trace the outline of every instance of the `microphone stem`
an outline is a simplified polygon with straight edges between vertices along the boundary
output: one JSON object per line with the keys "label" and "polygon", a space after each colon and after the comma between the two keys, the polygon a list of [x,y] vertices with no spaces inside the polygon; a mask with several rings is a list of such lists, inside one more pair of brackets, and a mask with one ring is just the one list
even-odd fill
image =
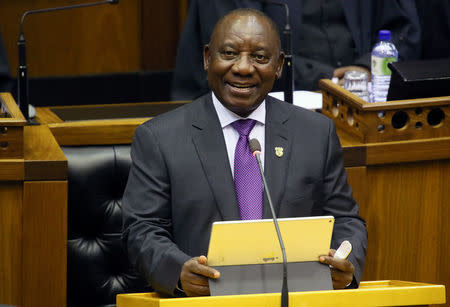
{"label": "microphone stem", "polygon": [[80,4],[68,6],[64,6],[53,8],[39,9],[25,12],[22,17],[20,27],[20,33],[23,33],[23,24],[26,17],[28,15],[39,13],[51,12],[55,11],[64,10],[75,8],[80,8],[107,4],[112,2],[109,0],[105,0],[103,1],[99,1],[97,2]]}
{"label": "microphone stem", "polygon": [[293,104],[294,96],[294,81],[293,60],[291,42],[291,29],[289,19],[289,6],[285,3],[280,2],[276,1],[266,0],[256,0],[258,1],[267,4],[275,5],[283,7],[285,12],[285,25],[283,31],[283,50],[285,54],[284,71],[283,69],[284,81],[284,101]]}
{"label": "microphone stem", "polygon": [[293,93],[294,89],[293,78],[293,60],[291,46],[291,32],[289,27],[286,27],[283,32],[284,39],[285,63],[285,71],[286,75],[285,80],[284,97],[286,102],[293,104]]}
{"label": "microphone stem", "polygon": [[63,10],[87,7],[100,5],[107,4],[116,4],[119,2],[116,0],[104,0],[95,2],[52,8],[41,9],[26,11],[22,16],[20,24],[20,30],[18,42],[18,52],[19,56],[18,61],[18,73],[17,77],[18,97],[18,103],[21,111],[27,121],[29,120],[28,82],[28,76],[26,58],[26,43],[23,29],[26,16],[33,14],[51,12]]}
{"label": "microphone stem", "polygon": [[29,114],[28,93],[28,82],[26,58],[26,44],[22,34],[18,42],[19,59],[19,63],[17,73],[17,92],[18,104],[21,111],[23,115],[28,122],[29,118]]}
{"label": "microphone stem", "polygon": [[275,226],[280,245],[282,253],[283,261],[283,282],[282,286],[281,305],[283,307],[288,307],[288,292],[287,269],[287,259],[284,245],[281,234],[271,198],[267,183],[263,171],[261,159],[259,154],[256,154],[255,156],[257,160],[261,175],[263,182],[264,188],[267,195],[268,200]]}

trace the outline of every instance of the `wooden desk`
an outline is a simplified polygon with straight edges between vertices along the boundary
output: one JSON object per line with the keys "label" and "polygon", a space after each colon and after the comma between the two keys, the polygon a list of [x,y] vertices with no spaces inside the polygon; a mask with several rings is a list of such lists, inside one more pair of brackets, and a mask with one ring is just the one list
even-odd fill
{"label": "wooden desk", "polygon": [[[289,306],[315,307],[324,306],[397,306],[418,305],[441,304],[445,302],[445,290],[444,286],[400,281],[372,281],[368,282],[362,282],[359,289],[351,290],[316,291],[300,292],[293,292],[289,294]],[[264,294],[225,296],[208,297],[186,298],[163,298],[155,293],[139,293],[135,294],[122,294],[117,296],[117,307],[157,307],[162,306],[169,307],[236,306],[254,307],[267,306],[280,306],[281,294]]]}
{"label": "wooden desk", "polygon": [[[365,269],[363,276],[363,280],[400,279],[443,284],[450,288],[450,265],[449,261],[450,245],[450,224],[448,220],[450,213],[450,194],[447,190],[450,186],[450,138],[440,138],[420,142],[412,141],[367,144],[362,148],[365,152],[365,165],[346,168],[350,185],[353,187],[354,197],[360,205],[360,214],[366,220],[368,232],[368,246]],[[346,135],[341,131],[340,135],[344,148],[355,145],[346,141]]]}
{"label": "wooden desk", "polygon": [[[23,153],[22,157],[9,158],[4,156],[0,158],[0,303],[17,306],[52,306],[56,307],[65,306],[66,302],[66,273],[67,211],[67,162],[64,155],[48,127],[42,124],[41,126],[23,126]],[[8,122],[0,120],[0,126]],[[0,99],[5,98],[5,94],[0,94]]]}
{"label": "wooden desk", "polygon": [[[369,236],[366,264],[362,280],[382,280],[387,279],[410,280],[440,284],[450,287],[450,224],[448,220],[450,213],[450,194],[447,190],[450,186],[450,137],[444,137],[405,141],[369,143],[363,143],[341,129],[337,129],[343,147],[344,157],[348,178],[360,207],[360,214],[366,220]],[[38,121],[47,124],[60,145],[115,144],[123,144],[130,143],[135,127],[151,117],[125,119],[64,122],[48,108],[38,108]]]}

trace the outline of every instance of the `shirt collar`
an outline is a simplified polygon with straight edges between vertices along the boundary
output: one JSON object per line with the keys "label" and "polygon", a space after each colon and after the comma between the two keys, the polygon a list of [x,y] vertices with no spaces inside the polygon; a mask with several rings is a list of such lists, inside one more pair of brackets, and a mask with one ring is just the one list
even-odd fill
{"label": "shirt collar", "polygon": [[221,126],[223,128],[238,120],[243,119],[252,119],[264,125],[265,125],[265,114],[266,116],[265,99],[248,117],[244,118],[227,109],[218,99],[212,91],[212,96],[213,104],[218,115]]}

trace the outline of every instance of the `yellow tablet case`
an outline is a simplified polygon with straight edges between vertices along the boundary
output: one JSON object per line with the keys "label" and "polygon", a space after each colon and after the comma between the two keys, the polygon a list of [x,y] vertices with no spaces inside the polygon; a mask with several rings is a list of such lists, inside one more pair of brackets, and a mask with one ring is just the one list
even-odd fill
{"label": "yellow tablet case", "polygon": [[[283,259],[273,220],[253,220],[249,221],[239,221],[217,222],[213,224],[210,240],[208,255],[208,265],[220,270],[221,276],[218,280],[210,279],[210,287],[211,295],[227,295],[280,292],[282,283],[282,265]],[[286,251],[288,266],[288,285],[289,291],[299,291],[332,290],[332,284],[329,266],[321,264],[318,260],[319,256],[328,254],[330,246],[334,220],[333,216],[322,216],[320,217],[294,218],[278,219],[280,230]]]}
{"label": "yellow tablet case", "polygon": [[[213,223],[208,252],[208,265],[217,266],[274,263],[283,263],[281,250],[273,220],[268,219],[266,220],[257,220],[239,221],[217,222]],[[279,226],[286,252],[288,262],[318,261],[319,256],[328,254],[330,246],[332,233],[334,222],[334,217],[330,216],[321,216],[319,217],[291,218],[284,218],[278,219]]]}

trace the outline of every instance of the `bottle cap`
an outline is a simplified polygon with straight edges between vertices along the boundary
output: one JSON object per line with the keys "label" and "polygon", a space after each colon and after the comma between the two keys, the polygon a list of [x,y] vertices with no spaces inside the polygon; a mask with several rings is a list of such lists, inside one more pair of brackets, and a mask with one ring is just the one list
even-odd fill
{"label": "bottle cap", "polygon": [[387,41],[391,39],[391,32],[388,30],[380,30],[379,33],[379,40],[382,41]]}

